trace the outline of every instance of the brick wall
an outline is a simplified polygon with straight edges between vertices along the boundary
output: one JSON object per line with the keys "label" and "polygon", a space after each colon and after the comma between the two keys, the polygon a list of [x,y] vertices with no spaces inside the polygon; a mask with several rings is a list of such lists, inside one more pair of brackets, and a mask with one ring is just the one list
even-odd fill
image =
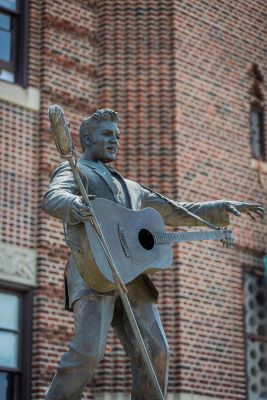
{"label": "brick wall", "polygon": [[[82,119],[97,108],[97,92],[96,69],[97,56],[95,23],[96,19],[94,12],[87,1],[72,1],[67,4],[63,1],[43,1],[41,9],[42,30],[41,35],[41,74],[40,79],[41,101],[40,124],[40,154],[39,195],[41,199],[48,186],[51,172],[60,161],[49,131],[47,112],[48,106],[54,103],[61,104],[71,124],[72,134],[77,145],[77,136],[79,125]],[[62,226],[60,222],[49,217],[39,208],[38,241],[38,286],[35,292],[33,354],[33,384],[32,393],[33,399],[43,399],[45,389],[51,381],[56,369],[60,356],[64,351],[73,334],[73,327],[72,314],[64,311],[64,298],[63,275],[68,253],[63,240]]]}
{"label": "brick wall", "polygon": [[[251,169],[251,159],[249,121],[249,79],[247,73],[247,65],[253,61],[259,64],[264,75],[266,69],[263,41],[265,31],[263,2],[251,3],[236,2],[234,6],[226,2],[181,2],[127,1],[122,8],[122,2],[102,2],[100,22],[101,62],[100,77],[101,83],[100,102],[119,110],[122,135],[122,148],[117,167],[131,178],[151,186],[170,196],[190,201],[226,198],[265,202],[265,190],[259,183],[258,171]],[[245,216],[242,220],[231,218],[237,237],[237,248],[225,250],[216,244],[187,244],[179,246],[176,255],[176,265],[173,271],[154,278],[162,293],[159,306],[171,348],[172,356],[169,391],[192,392],[230,399],[244,398],[245,386],[242,279],[242,271],[245,266],[261,269],[261,255],[266,245],[262,222],[253,223]],[[124,362],[116,351],[117,362],[122,366]],[[116,348],[116,338],[110,342]],[[106,379],[114,378],[104,372]]]}
{"label": "brick wall", "polygon": [[[78,148],[78,128],[82,119],[99,107],[110,107],[118,111],[121,134],[121,146],[116,167],[122,174],[175,199],[190,201],[202,201],[222,198],[266,202],[266,175],[251,167],[249,116],[249,92],[251,81],[247,74],[248,63],[257,63],[266,82],[267,77],[264,41],[266,34],[266,6],[263,0],[229,2],[225,1],[125,0],[77,1],[51,0],[31,0],[30,7],[29,85],[41,91],[41,112],[1,100],[1,197],[3,222],[0,232],[2,242],[38,250],[37,285],[34,296],[32,372],[32,399],[40,400],[55,371],[58,362],[73,334],[72,315],[64,310],[63,273],[68,252],[64,243],[61,223],[47,216],[40,208],[40,201],[48,186],[50,174],[60,160],[49,132],[47,108],[52,103],[61,104],[70,123],[75,143]],[[245,268],[252,268],[261,274],[262,266],[261,256],[266,249],[266,227],[261,221],[252,222],[246,217],[231,219],[238,245],[230,250],[211,242],[204,245],[198,243],[175,246],[174,269],[154,276],[154,281],[162,293],[158,304],[172,353],[169,392],[190,398],[192,393],[199,394],[200,398],[244,399],[246,390],[242,276]],[[130,367],[119,341],[111,332],[108,338],[106,355],[83,399],[92,399],[104,392],[129,392],[131,383]]]}
{"label": "brick wall", "polygon": [[[262,45],[266,31],[264,20],[265,7],[263,2],[237,2],[233,3],[216,1],[211,4],[206,2],[184,2],[176,5],[174,18],[175,40],[175,65],[177,157],[178,171],[177,182],[180,199],[197,200],[227,198],[266,203],[266,189],[260,185],[257,171],[251,169],[251,157],[249,119],[249,79],[247,73],[248,63],[257,62],[266,76],[266,58]],[[193,391],[225,398],[241,399],[245,398],[245,385],[243,319],[242,273],[245,266],[261,269],[261,254],[266,248],[266,233],[262,222],[253,223],[247,216],[240,219],[234,217],[230,219],[237,238],[237,247],[227,251],[212,243],[203,245],[182,245],[180,251],[180,264],[176,271],[178,287],[176,298],[179,315],[176,330],[179,341],[176,363],[178,388],[182,391]]]}
{"label": "brick wall", "polygon": [[[0,214],[1,225],[0,230],[0,241],[21,247],[35,249],[37,245],[36,241],[37,225],[37,217],[38,199],[37,192],[39,172],[38,167],[39,149],[39,117],[38,106],[29,101],[24,105],[22,100],[14,99],[9,95],[9,100],[6,100],[6,94],[1,86],[0,115],[0,146],[1,150],[0,167],[0,201],[1,205]],[[40,57],[41,45],[39,9],[40,5],[38,1],[31,0],[29,10],[29,86],[32,88],[39,88]],[[31,96],[27,93],[25,93],[25,100]],[[12,93],[12,85],[10,85],[10,93]]]}
{"label": "brick wall", "polygon": [[[251,169],[249,118],[249,80],[246,73],[248,63],[256,62],[264,69],[263,30],[263,3],[259,1],[257,9],[250,3],[237,2],[234,6],[219,2],[212,3],[155,1],[130,1],[119,2],[103,1],[92,7],[86,18],[80,16],[84,2],[72,3],[68,10],[59,2],[47,3],[43,10],[44,19],[42,61],[43,71],[41,87],[43,103],[41,125],[41,161],[42,181],[41,192],[47,186],[49,174],[58,161],[49,134],[45,107],[54,101],[63,104],[74,131],[82,118],[98,107],[110,107],[118,111],[121,134],[121,146],[117,167],[124,175],[160,191],[171,197],[189,201],[225,198],[244,199],[264,202],[264,191],[258,180],[257,171]],[[161,292],[159,307],[172,352],[169,392],[193,392],[218,398],[243,399],[245,391],[245,369],[243,323],[242,273],[244,265],[261,269],[261,253],[264,249],[263,224],[258,221],[253,224],[246,216],[242,220],[232,219],[238,239],[236,248],[227,250],[214,243],[181,245],[175,249],[175,269],[153,277]],[[59,302],[63,302],[62,292],[56,290],[62,288],[62,281],[58,281],[57,270],[63,271],[64,263],[58,252],[65,251],[59,236],[59,224],[40,214],[40,269],[40,306],[37,311],[60,313]],[[92,384],[95,393],[130,390],[131,379],[129,364],[117,339],[111,331],[108,340],[106,354]],[[71,337],[70,316],[61,311],[59,319],[50,314],[43,335],[48,338],[51,327],[53,333],[42,357],[38,358],[41,369],[46,359],[45,377],[51,377],[58,358],[49,356],[51,343],[57,354],[64,350],[64,345],[54,338],[59,335],[65,342]],[[61,5],[60,18],[57,11]]]}
{"label": "brick wall", "polygon": [[36,191],[38,178],[38,115],[36,112],[24,109],[24,108],[4,101],[0,101],[0,124],[1,128],[0,141],[1,152],[0,169],[0,201],[1,205],[0,216],[1,221],[0,234],[0,241],[30,248],[36,248],[37,202],[37,195]]}
{"label": "brick wall", "polygon": [[[99,102],[102,106],[114,108],[119,114],[119,125],[121,133],[120,148],[116,167],[121,173],[130,178],[172,197],[176,198],[176,154],[174,150],[176,136],[173,128],[174,118],[173,110],[174,104],[174,75],[173,71],[174,63],[172,36],[172,9],[167,1],[152,2],[140,1],[113,2],[103,1],[100,6],[98,23],[100,52],[99,57],[99,73],[100,93]],[[96,392],[103,391],[103,383],[105,391],[130,391],[131,379],[129,362],[126,358],[117,338],[111,334],[108,341],[107,355],[96,377]],[[173,329],[175,316],[174,295],[175,291],[172,272],[168,271],[154,278],[161,292],[159,307],[171,349],[175,351],[175,335]],[[173,387],[174,358],[172,359],[170,378]],[[114,374],[110,374],[110,369],[114,370]]]}

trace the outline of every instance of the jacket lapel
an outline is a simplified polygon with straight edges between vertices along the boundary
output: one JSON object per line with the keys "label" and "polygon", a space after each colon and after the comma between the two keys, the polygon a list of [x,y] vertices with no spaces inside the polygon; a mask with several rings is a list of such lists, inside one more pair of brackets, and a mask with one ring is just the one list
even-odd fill
{"label": "jacket lapel", "polygon": [[102,164],[91,161],[81,158],[78,163],[81,163],[83,167],[88,167],[93,170],[94,174],[95,173],[103,179],[111,192],[115,200],[118,193],[117,187],[116,186],[113,182],[111,175],[109,172]]}
{"label": "jacket lapel", "polygon": [[115,169],[112,169],[115,174],[120,178],[122,186],[124,186],[125,191],[128,196],[130,208],[133,209],[133,204],[131,196],[131,191],[130,191],[126,181],[125,180]]}

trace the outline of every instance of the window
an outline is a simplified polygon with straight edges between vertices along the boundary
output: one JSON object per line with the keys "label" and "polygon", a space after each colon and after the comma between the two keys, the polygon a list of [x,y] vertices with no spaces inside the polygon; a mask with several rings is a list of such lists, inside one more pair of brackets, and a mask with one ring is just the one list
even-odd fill
{"label": "window", "polygon": [[245,278],[245,309],[246,315],[245,319],[246,337],[247,364],[248,392],[248,400],[267,400],[267,287],[262,276],[257,276],[251,273],[246,273]]}
{"label": "window", "polygon": [[260,106],[256,104],[252,104],[251,107],[250,119],[251,125],[251,134],[252,152],[252,157],[260,160],[264,160],[264,140],[263,129],[264,125],[263,120],[263,110]]}
{"label": "window", "polygon": [[0,75],[0,79],[5,81],[18,83],[25,87],[27,84],[27,46],[28,28],[27,24],[28,6],[28,0],[0,0]]}
{"label": "window", "polygon": [[31,329],[30,325],[31,317],[31,294],[29,291],[25,292],[12,291],[8,290],[0,290],[0,400],[22,400],[30,398],[29,386],[30,378],[30,367],[29,363],[30,357],[30,343]]}
{"label": "window", "polygon": [[264,79],[259,67],[256,63],[249,64],[248,73],[250,79],[249,90],[250,100],[249,98],[250,106],[250,127],[251,147],[252,157],[258,160],[263,161],[265,160],[265,149],[264,126]]}

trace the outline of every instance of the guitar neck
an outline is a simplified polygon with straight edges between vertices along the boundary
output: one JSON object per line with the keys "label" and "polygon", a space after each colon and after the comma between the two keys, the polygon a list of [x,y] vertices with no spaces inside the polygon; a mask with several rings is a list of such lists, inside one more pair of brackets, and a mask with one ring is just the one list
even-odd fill
{"label": "guitar neck", "polygon": [[219,240],[227,242],[233,241],[232,231],[225,229],[219,229],[221,230],[207,231],[183,232],[157,232],[153,234],[154,239],[156,244],[162,244],[177,243],[191,241],[215,240]]}

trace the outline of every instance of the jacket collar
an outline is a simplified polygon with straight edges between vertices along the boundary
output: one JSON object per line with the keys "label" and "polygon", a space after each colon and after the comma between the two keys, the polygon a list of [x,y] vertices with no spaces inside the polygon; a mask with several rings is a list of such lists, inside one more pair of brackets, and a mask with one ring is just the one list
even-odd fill
{"label": "jacket collar", "polygon": [[113,194],[114,200],[115,200],[118,194],[118,189],[116,185],[114,183],[111,175],[108,171],[112,172],[111,173],[115,173],[120,177],[124,184],[127,192],[130,203],[131,208],[132,208],[132,204],[131,193],[125,180],[115,169],[112,165],[108,165],[104,164],[101,162],[97,162],[90,160],[87,157],[83,156],[79,159],[79,163],[86,167],[89,167],[104,180],[112,194]]}
{"label": "jacket collar", "polygon": [[99,161],[95,161],[89,160],[89,159],[85,157],[87,156],[83,156],[79,159],[79,163],[80,162],[86,166],[88,166],[93,169],[96,169],[103,168],[103,167],[107,169],[111,172],[116,172],[115,168],[110,164],[105,164]]}
{"label": "jacket collar", "polygon": [[[79,163],[83,166],[91,169],[103,179],[107,185],[113,196],[115,200],[118,193],[118,189],[114,182],[113,182],[111,174],[109,172],[109,168],[105,166],[105,164],[98,162],[92,161],[85,157],[81,157],[79,161]],[[112,173],[114,170],[113,168]]]}

